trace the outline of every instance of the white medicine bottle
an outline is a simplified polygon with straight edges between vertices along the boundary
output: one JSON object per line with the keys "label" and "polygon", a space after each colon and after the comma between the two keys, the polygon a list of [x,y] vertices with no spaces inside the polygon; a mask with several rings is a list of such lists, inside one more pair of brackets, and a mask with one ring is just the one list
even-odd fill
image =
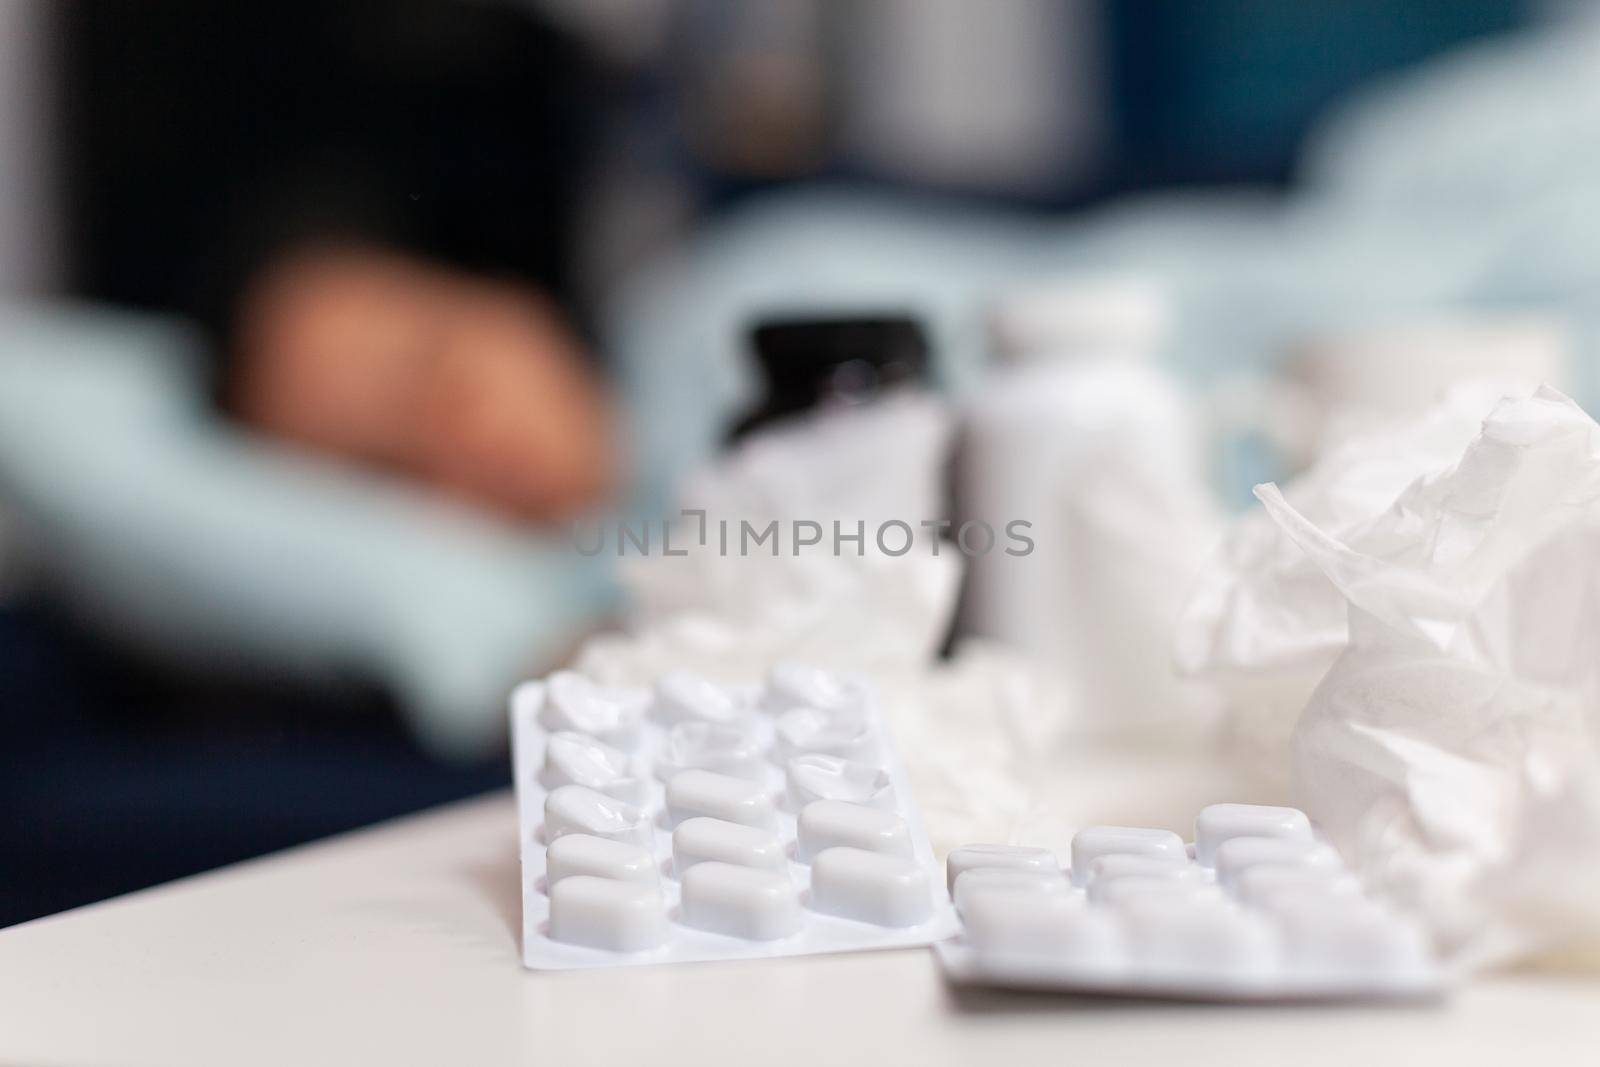
{"label": "white medicine bottle", "polygon": [[1063,280],[1006,294],[991,309],[992,368],[965,408],[956,480],[956,508],[960,522],[984,522],[999,532],[1025,521],[1033,549],[1019,556],[1016,542],[1002,537],[995,551],[971,559],[960,624],[964,633],[1000,640],[1052,669],[1074,697],[1076,725],[1136,729],[1209,714],[1210,697],[1177,676],[1172,661],[1172,624],[1220,531],[1222,515],[1205,476],[1203,439],[1192,403],[1157,361],[1167,334],[1169,307],[1163,291],[1139,279],[1095,277]]}

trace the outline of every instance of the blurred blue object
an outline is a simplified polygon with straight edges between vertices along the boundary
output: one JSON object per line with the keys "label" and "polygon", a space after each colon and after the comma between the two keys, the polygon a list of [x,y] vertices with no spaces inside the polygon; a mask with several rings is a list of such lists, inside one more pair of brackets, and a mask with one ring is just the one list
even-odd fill
{"label": "blurred blue object", "polygon": [[95,627],[148,654],[207,672],[310,679],[371,678],[393,691],[416,736],[435,753],[465,757],[497,749],[505,735],[504,696],[516,679],[556,661],[607,606],[608,578],[600,566],[569,551],[558,533],[511,526],[380,475],[336,464],[241,431],[210,413],[203,393],[198,339],[181,322],[87,307],[0,311],[0,493],[45,581]]}

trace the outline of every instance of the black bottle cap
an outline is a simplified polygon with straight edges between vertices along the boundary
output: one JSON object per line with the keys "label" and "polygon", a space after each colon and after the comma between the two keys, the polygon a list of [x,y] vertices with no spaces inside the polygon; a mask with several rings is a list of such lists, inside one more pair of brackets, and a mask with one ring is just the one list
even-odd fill
{"label": "black bottle cap", "polygon": [[829,401],[862,402],[895,385],[926,380],[929,349],[926,335],[918,321],[906,315],[879,314],[859,316],[767,319],[756,324],[750,332],[750,347],[765,380],[766,394],[759,408],[738,422],[729,435],[734,440],[768,422],[796,414]]}

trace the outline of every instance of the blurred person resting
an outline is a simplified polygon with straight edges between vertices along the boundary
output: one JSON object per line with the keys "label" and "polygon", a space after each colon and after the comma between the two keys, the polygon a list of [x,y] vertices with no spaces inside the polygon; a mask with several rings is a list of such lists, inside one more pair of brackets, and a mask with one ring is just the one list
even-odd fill
{"label": "blurred person resting", "polygon": [[262,432],[339,457],[384,467],[520,519],[556,520],[597,502],[615,482],[610,406],[577,333],[562,310],[572,294],[567,263],[582,138],[585,68],[572,44],[516,7],[418,0],[222,5],[196,0],[144,4],[75,0],[57,10],[72,289],[94,300],[187,313],[206,325],[217,354],[215,394],[226,410]]}

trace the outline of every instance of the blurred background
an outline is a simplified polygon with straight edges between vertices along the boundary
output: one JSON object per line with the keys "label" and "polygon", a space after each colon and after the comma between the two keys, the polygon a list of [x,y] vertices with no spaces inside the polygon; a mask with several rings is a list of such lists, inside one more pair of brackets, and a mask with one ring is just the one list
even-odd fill
{"label": "blurred background", "polygon": [[[1589,402],[1600,261],[1600,23],[1587,5],[1490,0],[1147,4],[1109,0],[826,0],[500,0],[242,4],[0,0],[0,926],[506,784],[503,696],[514,679],[559,663],[620,608],[614,561],[567,552],[563,524],[578,515],[661,513],[720,448],[734,418],[772,400],[772,360],[797,358],[837,387],[840,365],[884,370],[883,332],[808,334],[805,352],[751,351],[748,328],[763,320],[912,321],[926,352],[913,377],[950,414],[959,449],[956,509],[1032,519],[1091,466],[1132,487],[1133,532],[1099,547],[1198,559],[1253,482],[1299,471],[1351,425],[1421,405],[1461,376],[1550,381]],[[1053,656],[1081,624],[1043,618],[1017,575],[974,567],[962,603],[963,628]],[[1040,354],[1114,356],[1038,387],[1027,375]],[[899,437],[856,459],[888,471]],[[1146,632],[1129,616],[1118,633],[1125,652]]]}

